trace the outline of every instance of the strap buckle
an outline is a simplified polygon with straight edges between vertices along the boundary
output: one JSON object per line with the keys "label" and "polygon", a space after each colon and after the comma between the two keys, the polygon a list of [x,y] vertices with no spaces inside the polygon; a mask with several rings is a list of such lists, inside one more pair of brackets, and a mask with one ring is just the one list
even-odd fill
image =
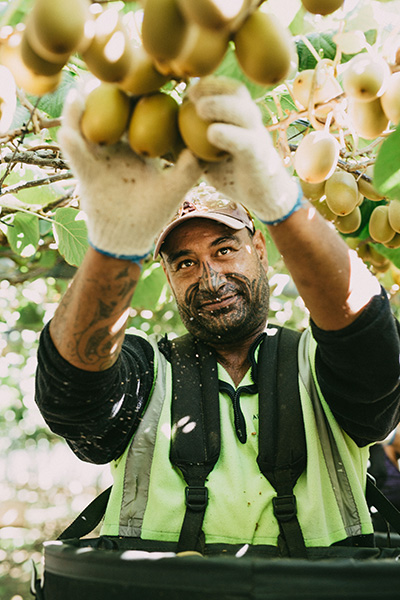
{"label": "strap buckle", "polygon": [[275,496],[272,501],[273,505],[274,514],[279,522],[287,522],[296,516],[297,512],[296,498],[293,493],[292,495],[285,495]]}
{"label": "strap buckle", "polygon": [[185,488],[185,498],[186,506],[194,512],[198,512],[205,511],[208,501],[208,488],[204,486],[189,486]]}

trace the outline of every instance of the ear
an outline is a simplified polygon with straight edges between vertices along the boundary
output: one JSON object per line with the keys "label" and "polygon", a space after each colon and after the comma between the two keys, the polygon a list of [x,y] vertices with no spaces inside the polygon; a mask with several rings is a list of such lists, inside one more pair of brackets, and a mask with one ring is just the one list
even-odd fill
{"label": "ear", "polygon": [[170,276],[169,270],[164,259],[162,255],[160,255],[160,263],[162,267],[166,277],[168,283],[170,287],[172,292],[174,292],[171,281]]}
{"label": "ear", "polygon": [[262,231],[257,229],[254,234],[252,239],[253,241],[253,245],[266,272],[267,272],[269,267],[267,251],[266,245],[266,241]]}

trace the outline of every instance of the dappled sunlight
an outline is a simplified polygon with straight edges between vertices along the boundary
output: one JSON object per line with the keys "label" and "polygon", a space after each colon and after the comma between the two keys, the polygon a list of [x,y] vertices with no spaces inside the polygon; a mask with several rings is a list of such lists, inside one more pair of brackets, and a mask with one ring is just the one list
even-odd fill
{"label": "dappled sunlight", "polygon": [[358,312],[368,303],[372,296],[380,294],[381,290],[378,280],[373,276],[371,272],[366,269],[364,264],[355,251],[349,249],[350,270],[349,291],[347,301],[348,307],[351,313],[354,314]]}

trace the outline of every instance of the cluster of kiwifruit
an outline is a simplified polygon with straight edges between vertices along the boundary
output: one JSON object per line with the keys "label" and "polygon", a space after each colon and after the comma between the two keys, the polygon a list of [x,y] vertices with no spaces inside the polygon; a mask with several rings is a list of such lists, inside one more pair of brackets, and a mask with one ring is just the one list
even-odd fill
{"label": "cluster of kiwifruit", "polygon": [[[81,125],[84,136],[93,143],[114,144],[125,134],[135,153],[147,156],[176,156],[184,146],[190,147],[195,154],[206,161],[220,161],[225,155],[208,142],[206,135],[208,124],[199,118],[193,105],[187,98],[181,103],[161,89],[169,80],[181,81],[210,74],[219,66],[232,40],[238,62],[251,81],[267,86],[273,86],[288,78],[295,56],[295,48],[289,33],[272,14],[260,10],[261,0],[143,0],[142,46],[135,46],[118,10],[85,0],[36,0],[26,21],[0,38],[0,60],[4,74],[0,73],[0,133],[10,125],[10,113],[15,109],[15,86],[8,84],[10,71],[18,86],[37,96],[54,91],[60,82],[62,70],[74,52],[80,54],[90,71],[98,80],[98,85],[87,95]],[[400,72],[393,73],[385,60],[368,51],[351,58],[343,73],[342,85],[338,82],[335,63],[328,60],[319,61],[316,68],[300,71],[290,87],[298,108],[311,111],[320,127],[305,135],[294,154],[294,167],[305,193],[320,211],[343,233],[352,233],[360,227],[361,219],[360,205],[364,197],[374,200],[383,200],[370,183],[372,165],[359,176],[338,168],[340,148],[331,123],[333,102],[343,96],[346,116],[344,127],[366,139],[375,139],[392,123],[396,126],[400,120]],[[385,204],[380,203],[372,212],[369,225],[371,239],[393,248],[400,247],[400,202],[395,201]],[[307,11],[316,14],[330,14],[342,6],[345,0],[301,0]],[[4,84],[8,89],[7,103],[2,90]]]}
{"label": "cluster of kiwifruit", "polygon": [[[314,70],[306,70],[299,73],[293,82],[292,93],[299,106],[311,110],[322,128],[308,133],[303,137],[294,154],[294,165],[306,197],[315,202],[316,208],[344,234],[354,233],[359,229],[362,219],[360,206],[364,199],[381,202],[371,212],[369,220],[369,235],[373,242],[381,243],[390,248],[400,248],[400,203],[397,199],[388,202],[372,187],[373,165],[366,166],[360,173],[359,164],[355,173],[345,171],[339,167],[340,149],[339,142],[331,131],[330,123],[326,128],[322,125],[328,111],[332,111],[331,100],[343,96],[343,126],[365,139],[376,139],[387,129],[390,123],[397,126],[400,121],[400,72],[393,72],[385,59],[370,52],[366,52],[357,55],[350,60],[343,72],[342,82],[344,93],[335,76],[335,68],[332,61],[321,61]],[[363,245],[364,259],[369,260],[366,254],[366,246]]]}

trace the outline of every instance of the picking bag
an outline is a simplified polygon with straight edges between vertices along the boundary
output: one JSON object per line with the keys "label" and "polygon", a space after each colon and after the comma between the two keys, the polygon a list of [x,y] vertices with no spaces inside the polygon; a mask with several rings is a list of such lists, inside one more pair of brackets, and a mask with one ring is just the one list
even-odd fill
{"label": "picking bag", "polygon": [[308,559],[300,559],[246,556],[225,556],[177,555],[171,552],[147,552],[125,549],[99,549],[94,547],[99,539],[76,540],[47,542],[44,549],[45,565],[43,588],[38,583],[35,595],[38,600],[194,600],[319,600],[376,600],[393,599],[400,588],[400,548],[365,548],[337,547],[308,549]]}

